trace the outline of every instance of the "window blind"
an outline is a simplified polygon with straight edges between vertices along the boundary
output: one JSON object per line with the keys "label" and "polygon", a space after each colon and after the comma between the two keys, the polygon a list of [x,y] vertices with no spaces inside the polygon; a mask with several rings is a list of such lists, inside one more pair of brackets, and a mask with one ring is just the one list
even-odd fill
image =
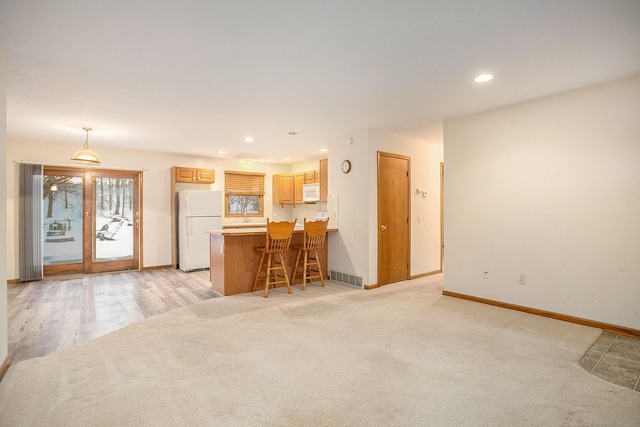
{"label": "window blind", "polygon": [[246,195],[264,195],[264,173],[247,172],[229,171],[225,171],[225,194]]}

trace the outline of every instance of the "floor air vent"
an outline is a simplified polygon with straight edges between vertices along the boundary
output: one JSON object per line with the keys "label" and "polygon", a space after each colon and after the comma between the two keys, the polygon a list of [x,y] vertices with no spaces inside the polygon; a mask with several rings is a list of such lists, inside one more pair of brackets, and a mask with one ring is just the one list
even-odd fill
{"label": "floor air vent", "polygon": [[330,280],[342,283],[362,289],[363,287],[363,279],[361,276],[357,276],[345,273],[330,270]]}

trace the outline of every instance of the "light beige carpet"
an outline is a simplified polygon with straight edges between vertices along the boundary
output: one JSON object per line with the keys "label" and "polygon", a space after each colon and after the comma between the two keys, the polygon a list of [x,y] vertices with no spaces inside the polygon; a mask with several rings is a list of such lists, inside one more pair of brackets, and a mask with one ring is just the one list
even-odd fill
{"label": "light beige carpet", "polygon": [[640,394],[593,377],[578,365],[579,359],[600,334],[600,330],[442,296],[436,278],[426,278],[365,292],[329,282],[325,290],[316,285],[288,296],[284,290],[274,290],[266,301],[259,293],[209,300],[148,319],[88,343],[41,358],[27,360],[11,367],[0,385],[0,425],[9,426],[357,426],[419,425],[438,426],[477,426],[640,425]]}

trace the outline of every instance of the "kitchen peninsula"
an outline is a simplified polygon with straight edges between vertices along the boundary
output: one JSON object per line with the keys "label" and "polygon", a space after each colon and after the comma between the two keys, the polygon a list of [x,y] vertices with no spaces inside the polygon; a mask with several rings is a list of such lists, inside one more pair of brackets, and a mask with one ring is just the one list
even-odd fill
{"label": "kitchen peninsula", "polygon": [[[223,296],[251,292],[253,283],[260,259],[260,253],[253,249],[257,247],[264,247],[266,238],[266,227],[257,227],[253,228],[232,228],[220,230],[213,230],[207,231],[210,235],[210,280],[214,291]],[[291,277],[297,252],[292,248],[285,255],[286,269]],[[328,276],[327,263],[327,241],[324,248],[318,251],[323,275]],[[294,230],[291,245],[303,244],[303,229]],[[335,229],[327,229],[327,232],[335,232],[339,230]],[[259,283],[257,290],[262,289]]]}

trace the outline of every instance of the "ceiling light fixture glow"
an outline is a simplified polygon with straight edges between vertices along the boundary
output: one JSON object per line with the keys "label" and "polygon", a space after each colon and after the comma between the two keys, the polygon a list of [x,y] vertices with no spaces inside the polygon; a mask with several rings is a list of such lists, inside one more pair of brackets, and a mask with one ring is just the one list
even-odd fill
{"label": "ceiling light fixture glow", "polygon": [[245,137],[243,140],[246,142],[252,142],[255,140],[251,137]]}
{"label": "ceiling light fixture glow", "polygon": [[474,79],[474,81],[478,83],[482,83],[487,82],[493,79],[495,77],[491,74],[483,74],[476,76]]}
{"label": "ceiling light fixture glow", "polygon": [[322,148],[318,151],[322,152],[326,152],[329,150],[326,148]]}
{"label": "ceiling light fixture glow", "polygon": [[218,153],[216,154],[222,154],[226,153],[222,150],[220,150],[216,152]]}

